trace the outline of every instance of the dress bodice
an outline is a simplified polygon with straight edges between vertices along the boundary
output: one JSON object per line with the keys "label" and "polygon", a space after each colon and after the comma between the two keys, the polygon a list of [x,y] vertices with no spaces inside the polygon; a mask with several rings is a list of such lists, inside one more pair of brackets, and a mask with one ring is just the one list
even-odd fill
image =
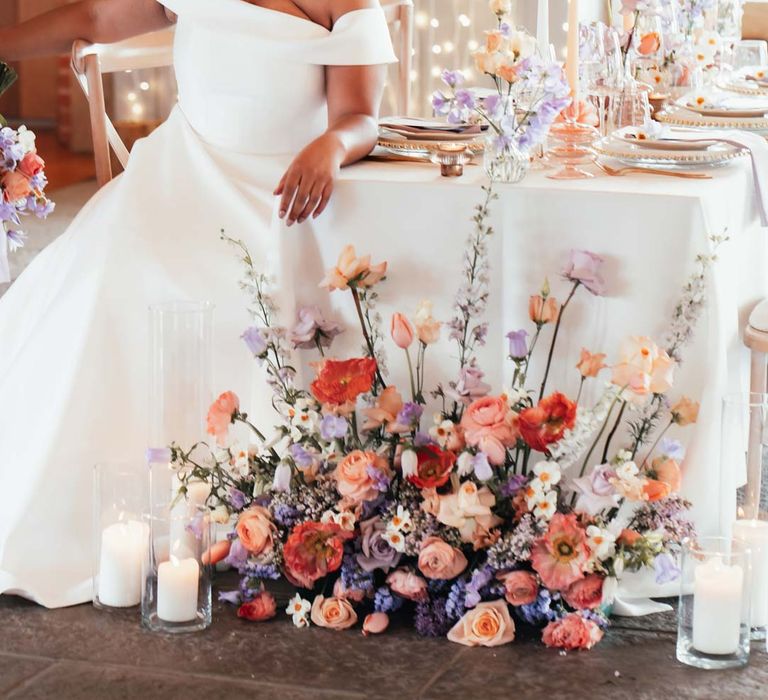
{"label": "dress bodice", "polygon": [[196,132],[210,145],[240,152],[269,155],[295,153],[323,132],[327,124],[327,109],[325,97],[325,65],[370,65],[396,62],[384,14],[380,8],[356,10],[343,15],[330,30],[311,21],[239,0],[160,0],[178,16],[174,53],[174,62],[179,91],[179,106]]}

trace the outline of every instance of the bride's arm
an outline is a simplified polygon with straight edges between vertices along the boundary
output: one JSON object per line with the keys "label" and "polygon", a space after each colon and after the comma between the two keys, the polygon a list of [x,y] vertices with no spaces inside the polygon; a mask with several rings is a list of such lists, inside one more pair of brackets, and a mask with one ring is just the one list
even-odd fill
{"label": "bride's arm", "polygon": [[0,59],[16,60],[68,52],[76,39],[83,39],[91,42],[110,43],[167,26],[170,22],[163,7],[155,0],[83,0],[51,11],[14,26],[0,28]]}
{"label": "bride's arm", "polygon": [[294,160],[275,191],[275,195],[281,195],[280,218],[286,218],[290,227],[296,220],[300,223],[311,216],[318,217],[324,210],[332,193],[334,182],[340,168],[366,156],[376,144],[378,129],[378,110],[382,96],[386,70],[384,66],[330,66],[326,70],[329,127],[326,132],[303,150]]}

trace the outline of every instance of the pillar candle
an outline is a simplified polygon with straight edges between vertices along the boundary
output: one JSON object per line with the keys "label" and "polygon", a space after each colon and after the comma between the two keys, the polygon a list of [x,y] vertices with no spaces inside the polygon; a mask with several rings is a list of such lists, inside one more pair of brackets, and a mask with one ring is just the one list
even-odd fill
{"label": "pillar candle", "polygon": [[142,567],[148,546],[149,530],[146,524],[136,521],[115,523],[102,530],[98,577],[98,599],[101,604],[113,607],[129,607],[140,604],[141,599],[142,577]]}
{"label": "pillar candle", "polygon": [[195,620],[197,613],[199,578],[199,563],[193,558],[179,559],[171,554],[170,560],[159,565],[158,570],[157,613],[159,619],[168,622],[187,622]]}
{"label": "pillar candle", "polygon": [[699,652],[716,655],[726,655],[736,653],[739,645],[742,610],[742,597],[744,572],[739,565],[727,566],[720,556],[714,556],[697,566],[694,572],[693,645]]}
{"label": "pillar candle", "polygon": [[768,626],[768,522],[757,520],[739,520],[734,524],[733,535],[747,544],[751,551],[751,572],[750,587],[751,609],[750,623],[752,627],[763,627]]}
{"label": "pillar candle", "polygon": [[578,101],[579,97],[579,0],[569,0],[568,15],[568,26],[567,47],[566,70],[574,101]]}
{"label": "pillar candle", "polygon": [[549,0],[538,0],[537,29],[537,40],[540,55],[545,59],[549,59],[550,55],[549,24]]}

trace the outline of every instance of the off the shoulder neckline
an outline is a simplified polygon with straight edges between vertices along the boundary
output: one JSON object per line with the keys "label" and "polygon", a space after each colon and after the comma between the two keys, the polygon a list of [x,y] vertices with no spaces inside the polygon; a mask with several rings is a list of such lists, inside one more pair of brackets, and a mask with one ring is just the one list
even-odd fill
{"label": "off the shoulder neckline", "polygon": [[242,5],[257,11],[284,18],[298,22],[314,27],[328,34],[332,34],[339,26],[343,22],[357,14],[373,11],[380,11],[380,8],[361,8],[356,10],[352,10],[340,16],[334,24],[332,30],[309,19],[270,8],[258,5],[242,0],[229,0],[234,4]]}

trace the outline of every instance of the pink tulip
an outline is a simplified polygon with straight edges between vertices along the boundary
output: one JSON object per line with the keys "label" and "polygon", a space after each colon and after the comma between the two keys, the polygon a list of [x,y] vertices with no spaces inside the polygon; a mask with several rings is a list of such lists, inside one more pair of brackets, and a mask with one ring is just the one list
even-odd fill
{"label": "pink tulip", "polygon": [[406,349],[412,344],[414,337],[414,332],[411,325],[405,316],[399,313],[395,313],[392,318],[391,325],[391,337],[399,348]]}

